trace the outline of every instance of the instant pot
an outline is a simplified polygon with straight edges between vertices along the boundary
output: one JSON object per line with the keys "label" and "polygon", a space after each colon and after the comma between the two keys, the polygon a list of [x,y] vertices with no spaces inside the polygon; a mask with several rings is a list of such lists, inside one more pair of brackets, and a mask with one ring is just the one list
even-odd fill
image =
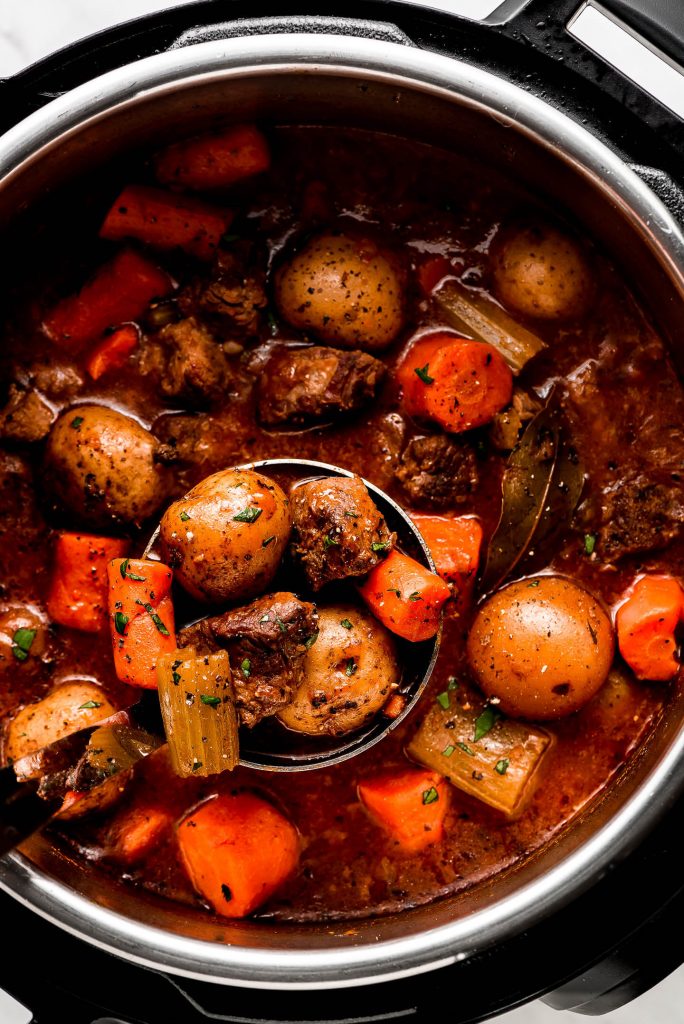
{"label": "instant pot", "polygon": [[[260,17],[242,0],[207,0],[141,19],[85,39],[0,84],[0,225],[9,231],[12,219],[69,180],[138,145],[154,145],[229,121],[355,125],[417,138],[493,163],[575,217],[618,265],[656,321],[683,372],[684,248],[684,128],[675,103],[657,101],[579,41],[580,18],[589,10],[640,43],[644,62],[659,59],[665,74],[678,76],[677,61],[684,62],[684,7],[679,0],[603,0],[602,5],[566,0],[506,0],[486,22],[476,23],[410,5],[376,0],[336,5],[323,16],[315,3],[260,4]],[[214,923],[211,919],[101,877],[42,836],[0,861],[4,939],[0,983],[43,1022],[272,1021],[343,1021],[432,1020],[443,1013],[455,1022],[482,1020],[539,996],[552,1006],[596,1015],[623,1004],[663,978],[684,959],[680,936],[684,896],[679,848],[684,790],[684,694],[674,694],[667,714],[606,792],[542,852],[472,892],[396,915],[347,923],[285,927],[246,921]]]}

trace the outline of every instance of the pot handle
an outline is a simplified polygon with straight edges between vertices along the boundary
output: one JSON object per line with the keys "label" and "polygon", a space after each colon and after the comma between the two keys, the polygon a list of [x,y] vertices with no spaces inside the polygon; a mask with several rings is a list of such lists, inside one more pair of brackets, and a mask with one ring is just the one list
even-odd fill
{"label": "pot handle", "polygon": [[393,23],[369,19],[315,15],[294,15],[290,16],[269,16],[250,18],[242,18],[206,25],[197,25],[187,29],[171,44],[170,49],[218,39],[271,34],[288,34],[301,32],[309,34],[332,34],[367,38],[406,45],[415,45],[409,37]]}

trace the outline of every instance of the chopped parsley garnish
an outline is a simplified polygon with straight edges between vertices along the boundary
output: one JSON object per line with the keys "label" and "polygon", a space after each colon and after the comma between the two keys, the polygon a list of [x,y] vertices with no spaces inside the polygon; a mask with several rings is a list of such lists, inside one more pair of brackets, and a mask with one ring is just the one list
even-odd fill
{"label": "chopped parsley garnish", "polygon": [[354,627],[352,623],[348,618],[343,618],[340,623],[345,629],[350,630]]}
{"label": "chopped parsley garnish", "polygon": [[276,540],[276,537],[277,536],[273,535],[264,539],[262,542],[262,548],[265,548],[269,546],[272,542]]}
{"label": "chopped parsley garnish", "polygon": [[450,706],[450,697],[448,691],[444,691],[435,697],[437,702],[443,710],[448,710]]}
{"label": "chopped parsley garnish", "polygon": [[595,535],[591,534],[586,534],[584,538],[584,550],[587,555],[591,555],[595,549],[597,539]]}
{"label": "chopped parsley garnish", "polygon": [[263,615],[259,621],[262,624],[270,621],[270,615],[271,614],[267,613]]}
{"label": "chopped parsley garnish", "polygon": [[[200,694],[200,700],[202,704],[215,708],[221,704],[221,697],[205,694]],[[195,770],[194,765],[192,770]]]}
{"label": "chopped parsley garnish", "polygon": [[459,685],[457,679],[453,676],[448,676],[447,689],[450,691],[456,690]]}
{"label": "chopped parsley garnish", "polygon": [[345,674],[348,676],[355,674],[358,669],[356,662],[354,657],[350,657],[347,661],[345,670]]}
{"label": "chopped parsley garnish", "polygon": [[242,673],[245,678],[249,678],[251,671],[251,660],[248,658],[244,658],[240,664],[240,668]]}
{"label": "chopped parsley garnish", "polygon": [[232,892],[230,888],[227,884],[221,884],[221,890],[222,894],[226,902],[231,902],[233,897]]}
{"label": "chopped parsley garnish", "polygon": [[510,763],[509,759],[505,758],[498,761],[495,766],[495,771],[501,775],[505,775],[508,769]]}
{"label": "chopped parsley garnish", "polygon": [[221,245],[225,245],[240,240],[241,236],[239,234],[231,233],[224,233],[221,237],[220,241]]}
{"label": "chopped parsley garnish", "polygon": [[466,744],[462,742],[458,742],[456,745],[457,747],[469,756],[475,756],[471,748],[466,745]]}
{"label": "chopped parsley garnish", "polygon": [[355,518],[359,518],[360,514],[358,511],[354,510],[348,510],[344,512],[345,517]]}
{"label": "chopped parsley garnish", "polygon": [[478,742],[481,738],[487,734],[502,716],[501,712],[491,705],[487,705],[475,721],[475,726],[473,738],[473,742]]}
{"label": "chopped parsley garnish", "polygon": [[20,628],[14,632],[12,640],[12,652],[15,658],[20,661],[24,661],[28,658],[30,650],[36,635],[36,630]]}
{"label": "chopped parsley garnish", "polygon": [[116,632],[121,636],[125,636],[125,628],[129,620],[129,617],[120,612],[116,612],[114,616],[114,623]]}
{"label": "chopped parsley garnish", "polygon": [[170,632],[150,603],[139,601],[141,600],[136,600],[136,604],[141,605],[147,611],[158,631],[164,636],[170,636]]}
{"label": "chopped parsley garnish", "polygon": [[102,706],[102,702],[95,701],[93,700],[89,700],[77,708],[80,710],[85,710],[94,709],[98,708]]}
{"label": "chopped parsley garnish", "polygon": [[447,757],[451,757],[455,749],[454,745],[448,744],[442,752],[443,756]]}
{"label": "chopped parsley garnish", "polygon": [[434,383],[434,378],[429,375],[429,364],[425,364],[425,366],[420,368],[415,368],[415,371],[414,371],[421,381],[426,385],[430,385]]}
{"label": "chopped parsley garnish", "polygon": [[281,618],[277,615],[275,615],[275,620],[279,628],[282,633],[287,633],[287,627]]}
{"label": "chopped parsley garnish", "polygon": [[330,534],[326,534],[323,540],[324,548],[327,549],[332,546],[339,546],[339,540]]}
{"label": "chopped parsley garnish", "polygon": [[177,671],[173,671],[172,674],[172,681],[174,685],[178,685],[181,679],[181,675]]}
{"label": "chopped parsley garnish", "polygon": [[196,772],[201,769],[203,765],[201,761],[194,759],[193,762],[192,769],[193,773]]}
{"label": "chopped parsley garnish", "polygon": [[120,564],[120,574],[123,579],[130,579],[135,581],[146,582],[146,577],[141,576],[129,571],[128,567],[131,559],[127,558]]}
{"label": "chopped parsley garnish", "polygon": [[437,790],[435,787],[431,787],[423,792],[422,797],[422,801],[424,805],[428,805],[439,800],[439,795]]}
{"label": "chopped parsley garnish", "polygon": [[371,546],[371,550],[376,553],[384,551],[388,549],[390,545],[389,540],[384,542],[373,542]]}
{"label": "chopped parsley garnish", "polygon": [[266,315],[270,330],[271,334],[275,334],[278,328],[277,320],[274,314],[271,310],[268,310]]}
{"label": "chopped parsley garnish", "polygon": [[414,591],[409,595],[408,599],[411,603],[424,600],[418,591]]}
{"label": "chopped parsley garnish", "polygon": [[393,593],[398,597],[396,598],[401,599],[401,591],[398,589],[394,588],[390,588],[386,591],[389,593]]}
{"label": "chopped parsley garnish", "polygon": [[305,649],[309,650],[316,642],[318,638],[319,634],[319,630],[315,630],[309,637],[308,636],[304,642]]}
{"label": "chopped parsley garnish", "polygon": [[259,518],[262,513],[262,509],[255,506],[249,506],[241,512],[233,517],[234,521],[249,523],[250,524],[255,522]]}
{"label": "chopped parsley garnish", "polygon": [[79,430],[83,422],[83,416],[76,416],[70,423],[71,428],[75,430]]}
{"label": "chopped parsley garnish", "polygon": [[187,512],[182,510],[179,517],[182,522],[186,522],[191,520],[191,518]]}
{"label": "chopped parsley garnish", "polygon": [[539,579],[531,581],[528,585],[528,588],[535,588],[539,586],[540,585],[540,581]]}

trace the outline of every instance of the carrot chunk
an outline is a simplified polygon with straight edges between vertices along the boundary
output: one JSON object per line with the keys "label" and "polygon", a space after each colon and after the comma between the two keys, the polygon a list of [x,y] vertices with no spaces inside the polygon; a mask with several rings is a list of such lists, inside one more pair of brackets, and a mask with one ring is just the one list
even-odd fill
{"label": "carrot chunk", "polygon": [[114,818],[108,831],[107,842],[107,856],[114,861],[127,865],[138,863],[160,844],[166,832],[174,822],[175,815],[170,808],[148,802],[141,802],[125,808]]}
{"label": "carrot chunk", "polygon": [[266,170],[270,164],[270,156],[267,141],[261,132],[253,125],[233,127],[216,134],[207,135],[171,145],[162,151],[157,158],[155,165],[157,179],[164,184],[179,185],[199,191],[224,188],[238,181]]}
{"label": "carrot chunk", "polygon": [[482,538],[482,529],[478,520],[471,517],[450,518],[414,513],[411,517],[421,533],[430,551],[438,574],[446,581],[455,585],[460,592],[464,591],[473,580],[478,568]]}
{"label": "carrot chunk", "polygon": [[176,647],[174,612],[171,596],[172,570],[161,562],[119,558],[110,562],[108,568],[108,605],[115,669],[118,678],[127,684],[156,690],[157,685],[156,664],[161,655],[174,651]]}
{"label": "carrot chunk", "polygon": [[137,319],[148,307],[153,299],[165,296],[174,289],[170,276],[134,250],[124,250],[111,261],[100,268],[92,279],[75,295],[64,298],[47,316],[43,323],[43,330],[54,344],[73,352],[80,351],[87,343],[97,340],[108,327]]}
{"label": "carrot chunk", "polygon": [[165,250],[180,248],[202,260],[210,260],[218,247],[222,236],[232,221],[233,213],[192,197],[181,196],[156,188],[136,185],[125,188],[117,198],[107,214],[100,230],[100,237],[110,240],[134,238],[154,248]]}
{"label": "carrot chunk", "polygon": [[462,264],[454,263],[444,256],[430,256],[422,261],[417,270],[418,283],[421,291],[425,296],[429,296],[441,281],[446,277],[456,276],[462,268]]}
{"label": "carrot chunk", "polygon": [[675,631],[684,614],[684,591],[678,580],[666,575],[648,575],[637,580],[616,612],[616,623],[620,653],[638,678],[659,681],[669,680],[677,673],[679,666],[676,656],[677,647]]}
{"label": "carrot chunk", "polygon": [[387,770],[360,783],[358,787],[359,798],[375,822],[387,830],[399,846],[407,853],[415,853],[440,840],[443,835],[444,821],[449,801],[449,790],[443,777],[433,772],[420,769],[407,768],[402,770]]}
{"label": "carrot chunk", "polygon": [[47,603],[48,613],[52,621],[68,627],[88,632],[96,632],[107,627],[107,566],[112,559],[124,556],[129,548],[129,541],[113,538],[101,537],[83,533],[62,532],[58,535],[55,546],[52,574]]}
{"label": "carrot chunk", "polygon": [[441,608],[452,593],[445,582],[414,559],[394,549],[386,558],[371,570],[366,581],[359,589],[360,594],[374,615],[390,630],[410,641],[418,641],[432,638],[439,630]]}
{"label": "carrot chunk", "polygon": [[512,374],[507,364],[495,349],[486,343],[440,334],[422,339],[411,348],[400,366],[397,376],[403,390],[403,404],[411,415],[423,416],[438,423],[444,430],[454,433],[465,431],[488,423],[494,415],[509,403],[512,395]]}
{"label": "carrot chunk", "polygon": [[103,339],[89,354],[86,363],[86,370],[92,379],[96,380],[106,373],[124,366],[129,357],[137,348],[139,341],[139,330],[135,324],[125,324]]}
{"label": "carrot chunk", "polygon": [[202,804],[178,825],[177,836],[182,861],[194,887],[211,905],[217,913],[227,917],[244,917],[261,905],[286,881],[296,868],[299,852],[299,836],[293,825],[270,803],[252,793],[221,795]]}

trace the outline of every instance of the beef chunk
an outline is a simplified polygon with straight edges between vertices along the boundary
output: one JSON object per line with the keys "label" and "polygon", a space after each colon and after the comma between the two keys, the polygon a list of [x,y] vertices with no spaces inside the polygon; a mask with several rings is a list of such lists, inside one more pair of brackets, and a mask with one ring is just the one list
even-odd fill
{"label": "beef chunk", "polygon": [[266,307],[268,300],[265,292],[263,271],[251,265],[251,246],[245,242],[234,251],[218,250],[210,280],[197,283],[179,297],[179,303],[184,312],[217,318],[221,323],[222,328],[228,330],[232,336],[253,337],[259,333],[261,311]]}
{"label": "beef chunk", "polygon": [[313,604],[301,601],[291,593],[279,592],[258,598],[247,605],[201,621],[180,631],[177,639],[181,647],[196,645],[200,651],[223,649],[228,651],[232,667],[237,706],[242,724],[252,727],[265,717],[275,714],[290,701],[302,678],[302,660],[307,648],[307,642],[317,631],[317,613]]}
{"label": "beef chunk", "polygon": [[343,351],[321,346],[294,348],[282,346],[276,349],[259,379],[258,400],[258,412],[261,422],[268,426],[287,422],[301,423],[355,411],[369,404],[374,397],[386,372],[383,363],[361,350]]}
{"label": "beef chunk", "polygon": [[174,323],[168,324],[158,333],[157,342],[160,347],[161,363],[158,369],[161,391],[167,397],[180,399],[194,406],[201,406],[224,397],[230,377],[229,366],[223,349],[210,332],[192,316]]}
{"label": "beef chunk", "polygon": [[614,490],[603,495],[602,524],[599,529],[599,553],[606,559],[617,559],[627,555],[662,549],[678,536],[684,523],[684,489],[681,478],[658,479],[652,474],[647,475],[639,474],[620,481]]}
{"label": "beef chunk", "polygon": [[478,485],[478,473],[475,453],[467,443],[457,441],[444,435],[431,435],[413,438],[403,453],[396,476],[409,501],[418,508],[441,509],[465,502]]}
{"label": "beef chunk", "polygon": [[33,442],[41,440],[47,436],[56,415],[36,390],[26,388],[13,382],[8,389],[8,399],[5,405],[0,411],[0,437],[21,442]]}
{"label": "beef chunk", "polygon": [[505,409],[495,415],[489,429],[489,437],[492,444],[497,450],[505,452],[514,448],[524,427],[541,409],[542,405],[537,399],[526,392],[516,388],[513,393],[511,404]]}
{"label": "beef chunk", "polygon": [[291,502],[294,528],[292,549],[295,556],[300,562],[310,585],[316,591],[330,581],[362,576],[375,566],[393,545],[396,536],[389,531],[382,515],[372,500],[360,477],[346,478],[331,477],[304,483],[296,487],[291,494]]}

